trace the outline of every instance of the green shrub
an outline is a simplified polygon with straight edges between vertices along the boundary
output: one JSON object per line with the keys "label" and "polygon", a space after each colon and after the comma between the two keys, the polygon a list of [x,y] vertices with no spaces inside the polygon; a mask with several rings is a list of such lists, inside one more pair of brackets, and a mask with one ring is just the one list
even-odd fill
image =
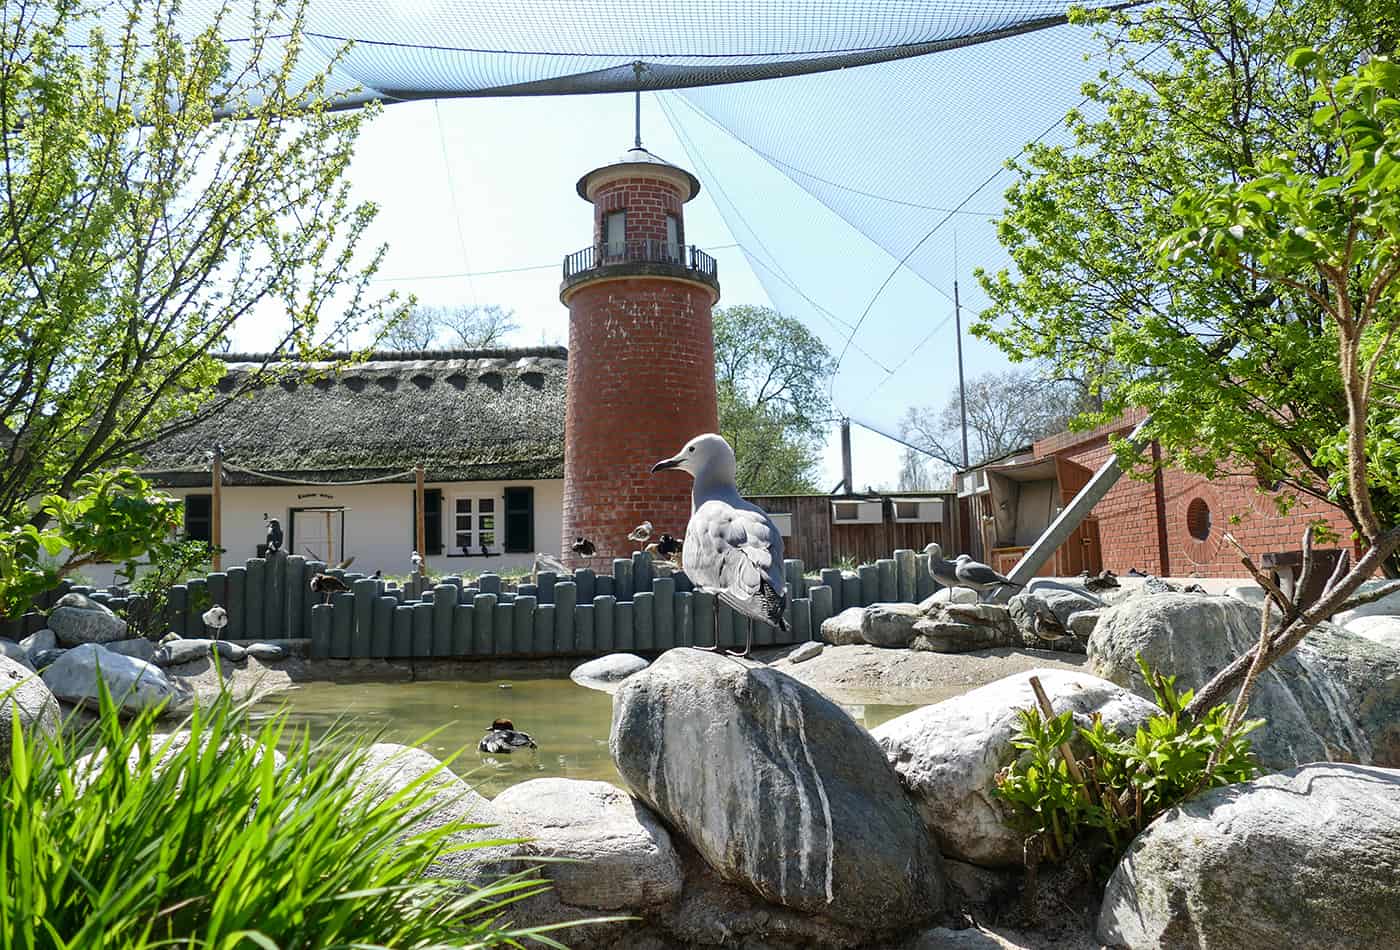
{"label": "green shrub", "polygon": [[[1193,697],[1193,691],[1176,692],[1175,677],[1155,673],[1138,657],[1138,663],[1163,712],[1154,715],[1130,737],[1118,736],[1096,714],[1089,728],[1076,728],[1068,710],[1048,720],[1035,708],[1020,711],[1021,729],[1012,743],[1023,755],[997,775],[994,794],[1008,805],[1017,828],[1040,839],[1042,856],[1055,863],[1078,853],[1086,853],[1101,870],[1111,871],[1134,837],[1159,815],[1205,789],[1251,779],[1258,771],[1246,735],[1264,723],[1262,719],[1241,721],[1232,732],[1226,728],[1233,706],[1220,704],[1198,721],[1189,721],[1181,712]],[[1088,751],[1075,755],[1085,782],[1076,782],[1059,748],[1066,742]]]}
{"label": "green shrub", "polygon": [[538,930],[512,933],[502,922],[510,904],[544,887],[527,871],[474,891],[423,875],[442,853],[503,843],[450,844],[449,837],[471,826],[451,825],[416,833],[416,819],[428,809],[431,775],[380,801],[359,791],[352,775],[365,747],[341,735],[314,742],[299,734],[284,766],[276,767],[273,753],[284,736],[285,719],[278,715],[252,729],[247,709],[222,700],[193,713],[186,724],[189,742],[173,743],[157,734],[155,714],[148,712],[123,725],[105,694],[96,723],[80,730],[68,729],[54,741],[24,741],[16,729],[8,774],[0,775],[0,948],[195,948],[468,947],[517,946],[527,937],[558,947]]}
{"label": "green shrub", "polygon": [[[195,576],[204,576],[212,556],[212,547],[206,542],[180,539],[159,542],[151,547],[145,563],[127,562],[122,572],[130,582],[131,591],[141,596],[129,599],[124,614],[132,635],[157,640],[169,630],[166,615],[171,588]],[[190,595],[187,610],[200,614],[213,603],[206,588]]]}

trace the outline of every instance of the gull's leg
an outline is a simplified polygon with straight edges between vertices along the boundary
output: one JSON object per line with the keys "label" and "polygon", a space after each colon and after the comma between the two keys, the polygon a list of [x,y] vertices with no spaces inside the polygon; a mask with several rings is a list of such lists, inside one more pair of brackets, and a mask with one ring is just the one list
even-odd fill
{"label": "gull's leg", "polygon": [[712,645],[707,647],[697,645],[693,647],[696,649],[703,650],[709,652],[714,652],[719,650],[719,639],[718,620],[719,616],[718,605],[718,598],[716,598],[715,608],[712,612],[712,625],[713,641]]}
{"label": "gull's leg", "polygon": [[746,626],[746,643],[743,651],[738,652],[725,650],[726,654],[735,657],[745,657],[749,654],[752,644],[753,631],[752,620]]}

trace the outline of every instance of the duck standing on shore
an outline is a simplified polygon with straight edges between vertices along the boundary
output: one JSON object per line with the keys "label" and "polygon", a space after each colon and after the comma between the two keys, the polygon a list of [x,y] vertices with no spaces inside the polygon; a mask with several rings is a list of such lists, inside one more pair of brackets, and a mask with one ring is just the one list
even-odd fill
{"label": "duck standing on shore", "polygon": [[523,749],[534,750],[538,748],[536,743],[529,734],[516,730],[511,719],[495,719],[479,743],[478,748],[480,752],[491,754],[509,754]]}

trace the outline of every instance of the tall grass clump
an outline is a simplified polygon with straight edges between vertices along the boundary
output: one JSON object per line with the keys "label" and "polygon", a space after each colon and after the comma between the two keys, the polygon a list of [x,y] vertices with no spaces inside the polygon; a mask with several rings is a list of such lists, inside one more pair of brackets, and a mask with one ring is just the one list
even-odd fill
{"label": "tall grass clump", "polygon": [[82,728],[65,728],[56,739],[20,735],[17,714],[8,770],[0,769],[0,949],[172,948],[474,947],[519,946],[524,938],[559,947],[539,930],[511,932],[504,923],[510,904],[544,887],[527,871],[474,890],[429,876],[430,865],[443,853],[504,843],[451,844],[448,839],[475,826],[448,825],[420,832],[417,820],[428,809],[435,776],[430,773],[393,794],[369,794],[353,777],[366,745],[343,734],[313,741],[304,733],[285,736],[293,750],[279,766],[276,751],[287,727],[283,716],[254,724],[246,707],[220,700],[194,712],[174,737],[158,734],[154,710],[123,723],[104,692],[96,722]]}

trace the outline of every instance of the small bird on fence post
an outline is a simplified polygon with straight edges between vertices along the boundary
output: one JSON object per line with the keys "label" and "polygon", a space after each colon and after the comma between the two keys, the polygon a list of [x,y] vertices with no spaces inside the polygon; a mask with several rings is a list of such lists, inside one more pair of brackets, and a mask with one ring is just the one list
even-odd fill
{"label": "small bird on fence post", "polygon": [[310,589],[314,592],[324,595],[323,603],[328,603],[334,593],[347,592],[351,589],[339,578],[330,574],[318,573],[310,580]]}
{"label": "small bird on fence post", "polygon": [[267,524],[266,541],[268,554],[280,550],[284,541],[284,536],[283,531],[277,518],[270,518]]}
{"label": "small bird on fence post", "polygon": [[571,550],[578,555],[585,557],[590,557],[595,554],[596,548],[593,542],[583,537],[577,537],[571,546]]}

